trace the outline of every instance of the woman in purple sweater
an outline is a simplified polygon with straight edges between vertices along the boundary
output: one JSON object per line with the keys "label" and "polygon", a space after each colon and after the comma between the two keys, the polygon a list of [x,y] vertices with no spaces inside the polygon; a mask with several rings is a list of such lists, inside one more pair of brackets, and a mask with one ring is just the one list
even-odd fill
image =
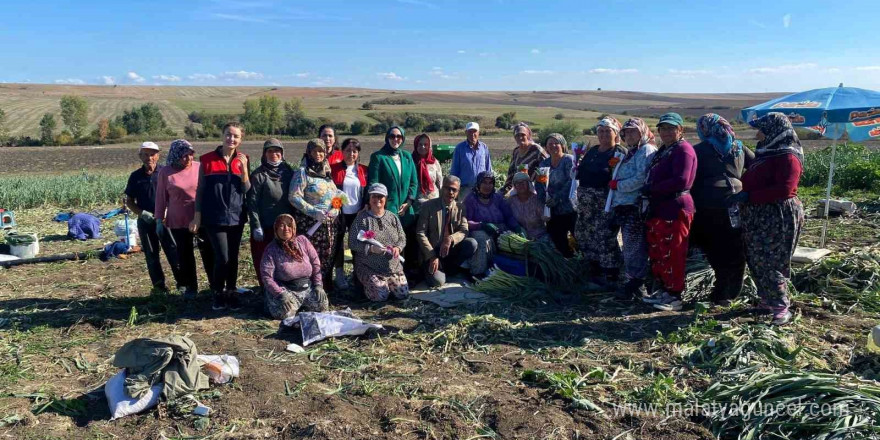
{"label": "woman in purple sweater", "polygon": [[483,275],[491,265],[491,261],[496,249],[495,240],[500,234],[509,230],[520,230],[519,225],[505,198],[495,190],[496,177],[493,171],[482,171],[477,177],[473,191],[464,199],[464,214],[468,222],[469,235],[477,241],[478,245],[477,251],[470,260],[470,273],[475,276]]}
{"label": "woman in purple sweater", "polygon": [[683,119],[678,113],[667,113],[662,115],[657,126],[662,144],[651,160],[645,186],[649,200],[649,211],[646,225],[647,233],[648,251],[655,282],[659,281],[663,285],[654,295],[642,299],[660,310],[677,311],[682,309],[681,295],[685,288],[685,265],[687,256],[689,232],[695,210],[690,191],[696,176],[697,160],[693,147],[683,139]]}
{"label": "woman in purple sweater", "polygon": [[260,265],[260,274],[264,287],[267,312],[275,319],[283,319],[294,316],[299,310],[321,312],[329,310],[329,301],[322,285],[321,266],[317,252],[306,236],[296,236],[296,223],[290,214],[281,214],[276,219],[274,225],[275,239],[267,246]]}

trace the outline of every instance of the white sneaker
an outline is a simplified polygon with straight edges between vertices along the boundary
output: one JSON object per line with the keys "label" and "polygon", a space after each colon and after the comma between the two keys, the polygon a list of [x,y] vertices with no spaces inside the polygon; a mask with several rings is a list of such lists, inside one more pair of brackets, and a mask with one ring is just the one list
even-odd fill
{"label": "white sneaker", "polygon": [[659,310],[668,311],[679,311],[683,309],[683,305],[681,300],[668,294],[668,293],[664,291],[661,298],[658,302],[653,304],[653,307]]}
{"label": "white sneaker", "polygon": [[641,298],[644,303],[651,304],[657,304],[662,302],[664,295],[669,295],[663,290],[656,290]]}

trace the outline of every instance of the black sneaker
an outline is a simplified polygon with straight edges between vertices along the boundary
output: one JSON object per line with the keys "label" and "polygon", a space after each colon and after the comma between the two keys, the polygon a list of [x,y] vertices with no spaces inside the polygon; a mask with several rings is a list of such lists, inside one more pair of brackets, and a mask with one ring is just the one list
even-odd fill
{"label": "black sneaker", "polygon": [[212,296],[212,310],[223,310],[227,308],[227,304],[226,299],[221,293],[214,292]]}
{"label": "black sneaker", "polygon": [[236,311],[241,309],[240,295],[233,290],[232,291],[228,291],[225,298],[226,304],[231,311]]}

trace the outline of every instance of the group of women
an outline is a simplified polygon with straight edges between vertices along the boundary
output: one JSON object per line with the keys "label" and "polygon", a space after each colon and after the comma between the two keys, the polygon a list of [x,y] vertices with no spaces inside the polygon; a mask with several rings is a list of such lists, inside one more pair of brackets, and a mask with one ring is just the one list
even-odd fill
{"label": "group of women", "polygon": [[[463,266],[476,278],[491,268],[497,237],[506,230],[521,233],[531,240],[549,240],[565,258],[581,253],[595,283],[629,297],[636,296],[662,310],[681,310],[685,279],[685,262],[690,244],[701,248],[717,276],[711,299],[718,304],[730,303],[741,291],[746,263],[754,276],[762,299],[760,308],[772,314],[772,323],[785,324],[791,319],[787,290],[791,258],[803,221],[803,208],[796,196],[803,155],[797,136],[786,116],[774,112],[750,123],[758,130],[756,151],[744,147],[727,121],[714,113],[701,117],[696,126],[701,142],[693,147],[683,138],[684,124],[678,113],[663,114],[657,127],[660,143],[644,121],[635,117],[623,123],[607,116],[597,125],[598,145],[571,153],[566,138],[554,132],[537,144],[525,122],[512,129],[516,143],[506,177],[487,170],[478,174],[473,191],[460,202],[477,249]],[[410,285],[421,278],[415,228],[420,205],[439,196],[443,177],[428,134],[416,135],[411,152],[404,148],[406,131],[395,125],[387,131],[383,147],[370,156],[368,167],[360,163],[361,144],[354,138],[338,142],[332,127],[322,126],[297,165],[285,161],[283,144],[274,138],[265,142],[259,167],[250,173],[247,156],[237,151],[244,133],[234,122],[224,127],[224,144],[195,161],[193,147],[183,139],[172,142],[165,167],[159,171],[156,199],[156,217],[176,241],[182,283],[189,296],[197,291],[194,248],[200,248],[213,295],[214,309],[240,307],[237,291],[238,251],[245,220],[250,221],[252,258],[272,317],[283,318],[302,310],[327,310],[329,290],[347,290],[351,281],[372,301],[407,297]],[[354,259],[354,274],[350,282],[342,268],[345,233]]]}

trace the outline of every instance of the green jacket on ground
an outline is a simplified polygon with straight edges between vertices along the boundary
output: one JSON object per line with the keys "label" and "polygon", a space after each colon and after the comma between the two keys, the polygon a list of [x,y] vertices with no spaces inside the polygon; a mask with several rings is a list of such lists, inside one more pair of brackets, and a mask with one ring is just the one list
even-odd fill
{"label": "green jacket on ground", "polygon": [[168,400],[209,387],[208,376],[200,370],[201,363],[197,359],[198,351],[193,341],[183,336],[173,336],[166,338],[155,339],[147,338],[138,338],[124,344],[116,353],[113,359],[113,366],[126,369],[126,375],[124,389],[127,395],[133,398],[138,398],[147,392],[151,387],[159,382],[163,383],[162,397]]}

